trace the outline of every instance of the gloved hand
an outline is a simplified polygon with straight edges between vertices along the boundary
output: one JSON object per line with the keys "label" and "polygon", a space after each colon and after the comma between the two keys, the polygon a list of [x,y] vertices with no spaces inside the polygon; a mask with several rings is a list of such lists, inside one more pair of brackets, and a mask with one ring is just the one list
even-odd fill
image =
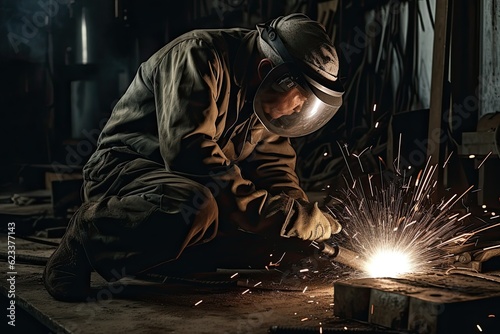
{"label": "gloved hand", "polygon": [[337,220],[328,213],[320,210],[317,202],[311,203],[301,200],[297,200],[285,195],[278,195],[269,199],[266,207],[268,215],[281,212],[285,217],[280,234],[283,237],[297,237],[304,240],[317,241],[325,240],[330,238],[332,234],[340,233],[342,227]]}

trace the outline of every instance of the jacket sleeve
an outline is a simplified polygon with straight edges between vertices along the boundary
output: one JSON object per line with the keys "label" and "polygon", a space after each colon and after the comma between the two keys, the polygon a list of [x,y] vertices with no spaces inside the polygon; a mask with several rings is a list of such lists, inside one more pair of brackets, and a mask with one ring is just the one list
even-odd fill
{"label": "jacket sleeve", "polygon": [[158,123],[158,132],[160,143],[160,150],[167,169],[192,179],[208,187],[218,202],[219,210],[220,228],[225,220],[234,223],[242,229],[252,232],[268,231],[272,223],[268,220],[264,221],[259,218],[268,195],[266,190],[256,190],[253,183],[243,178],[239,167],[231,164],[218,145],[217,140],[222,131],[217,125],[226,123],[226,115],[224,111],[228,108],[230,81],[229,72],[217,52],[204,41],[197,39],[191,39],[180,43],[171,50],[157,65],[153,80]]}
{"label": "jacket sleeve", "polygon": [[309,200],[299,184],[299,180],[295,171],[296,163],[296,153],[291,144],[289,139],[267,132],[259,142],[253,153],[247,160],[244,166],[244,173],[249,179],[253,181],[257,189],[264,189],[274,196],[283,193],[295,199]]}

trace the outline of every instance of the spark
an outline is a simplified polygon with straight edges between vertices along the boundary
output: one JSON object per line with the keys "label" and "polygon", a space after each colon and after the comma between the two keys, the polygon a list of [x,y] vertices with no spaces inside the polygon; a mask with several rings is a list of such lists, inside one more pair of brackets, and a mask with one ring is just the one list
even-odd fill
{"label": "spark", "polygon": [[233,278],[237,276],[238,274],[239,273],[235,273],[231,276],[229,277],[232,278]]}
{"label": "spark", "polygon": [[483,331],[480,325],[478,324],[476,325],[479,331],[482,332]]}
{"label": "spark", "polygon": [[399,134],[398,152],[397,165],[397,170],[396,168],[397,173],[400,173],[400,161],[401,145],[402,137],[402,133]]}
{"label": "spark", "polygon": [[448,162],[450,159],[453,153],[453,150],[449,155],[445,161],[443,165],[443,168],[445,168],[448,163]]}
{"label": "spark", "polygon": [[305,293],[308,287],[306,285],[302,292],[303,293]]}
{"label": "spark", "polygon": [[[354,184],[355,182],[354,177],[350,168],[349,164],[346,164],[347,169],[351,177],[351,181],[352,180]],[[343,157],[345,161],[347,161],[347,157],[346,156],[343,148],[340,144],[340,143],[337,142],[338,145],[341,151]]]}
{"label": "spark", "polygon": [[196,306],[197,306],[203,302],[203,300],[201,300],[197,302],[193,305]]}
{"label": "spark", "polygon": [[357,158],[359,164],[362,172],[364,172],[364,169],[360,158],[362,154],[366,152],[366,151],[370,149],[370,147],[368,147],[366,148],[359,153],[358,155],[354,153],[352,153],[352,157],[353,155],[356,159]]}
{"label": "spark", "polygon": [[263,283],[260,281],[253,286],[256,287],[260,285],[261,284]]}
{"label": "spark", "polygon": [[485,162],[492,153],[491,150],[481,162],[476,169],[480,169]]}
{"label": "spark", "polygon": [[247,293],[251,290],[250,289],[246,289],[246,290],[242,292],[242,295]]}
{"label": "spark", "polygon": [[469,154],[469,159],[474,159],[475,157],[474,153],[473,155],[472,153],[470,156]]}
{"label": "spark", "polygon": [[471,212],[470,212],[466,214],[465,215],[458,219],[458,221],[460,221],[471,215]]}
{"label": "spark", "polygon": [[310,270],[306,268],[305,269],[301,269],[300,272],[302,273],[303,272],[307,272]]}
{"label": "spark", "polygon": [[[269,264],[270,267],[275,266],[279,266],[281,261],[282,261],[286,253],[287,252],[284,252],[278,261],[274,263],[271,260]],[[266,269],[268,269],[267,267],[266,265]],[[272,254],[271,255],[272,257]]]}

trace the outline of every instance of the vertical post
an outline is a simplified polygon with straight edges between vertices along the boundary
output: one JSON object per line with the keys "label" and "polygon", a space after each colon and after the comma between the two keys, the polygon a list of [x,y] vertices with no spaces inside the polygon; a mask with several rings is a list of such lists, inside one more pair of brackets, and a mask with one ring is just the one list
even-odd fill
{"label": "vertical post", "polygon": [[[431,164],[439,165],[441,158],[441,141],[443,137],[441,120],[443,113],[443,99],[444,83],[446,70],[447,44],[448,10],[449,0],[436,0],[435,24],[433,50],[432,75],[431,84],[430,107],[427,154],[430,159]],[[438,168],[438,173],[434,173],[434,179],[438,181],[442,178],[443,172],[442,168]],[[440,190],[442,187],[438,187]]]}

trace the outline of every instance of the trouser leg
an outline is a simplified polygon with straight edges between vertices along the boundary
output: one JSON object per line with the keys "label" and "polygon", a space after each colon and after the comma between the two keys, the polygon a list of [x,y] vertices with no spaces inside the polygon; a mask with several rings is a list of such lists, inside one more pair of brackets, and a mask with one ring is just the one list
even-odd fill
{"label": "trouser leg", "polygon": [[90,204],[77,222],[79,231],[83,234],[84,245],[92,265],[97,272],[107,279],[117,279],[119,274],[135,275],[159,265],[177,259],[186,248],[211,240],[215,235],[218,225],[218,210],[216,201],[208,189],[200,184],[184,177],[167,171],[160,165],[141,158],[123,165],[116,174],[110,173],[102,182],[87,182],[85,186],[86,197]]}
{"label": "trouser leg", "polygon": [[90,179],[85,183],[85,196],[89,204],[74,223],[79,226],[75,230],[82,234],[86,251],[95,270],[108,280],[118,279],[120,275],[136,275],[159,267],[166,268],[168,273],[178,273],[212,270],[218,267],[244,267],[260,268],[277,259],[269,257],[272,252],[275,257],[283,248],[283,241],[290,250],[305,249],[305,243],[299,240],[282,240],[276,245],[277,237],[272,238],[243,232],[237,229],[237,222],[224,222],[224,228],[220,229],[218,215],[219,209],[215,200],[208,188],[183,176],[166,171],[163,165],[142,159],[137,159],[117,164],[113,157],[104,157],[104,163],[99,169],[99,174],[106,177]]}

